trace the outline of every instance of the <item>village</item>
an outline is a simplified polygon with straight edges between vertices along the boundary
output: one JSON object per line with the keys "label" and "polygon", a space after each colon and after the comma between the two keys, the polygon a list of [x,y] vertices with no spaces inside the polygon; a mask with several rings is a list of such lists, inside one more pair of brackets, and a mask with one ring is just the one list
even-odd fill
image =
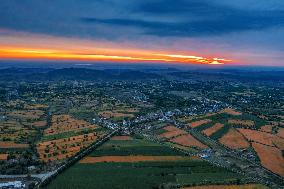
{"label": "village", "polygon": [[0,134],[0,156],[1,164],[0,187],[5,188],[34,188],[49,184],[67,169],[75,165],[98,148],[105,145],[114,135],[137,136],[173,150],[186,156],[194,156],[214,166],[222,168],[236,174],[242,175],[243,178],[232,182],[239,184],[255,183],[277,188],[283,184],[284,171],[282,166],[284,141],[283,136],[283,116],[272,111],[260,111],[262,106],[273,105],[270,109],[278,109],[283,113],[283,107],[280,102],[282,97],[280,93],[273,93],[279,88],[270,88],[257,95],[258,86],[242,86],[236,83],[215,83],[203,81],[159,81],[151,80],[146,82],[132,81],[99,82],[75,81],[70,81],[43,83],[33,83],[23,82],[18,84],[10,83],[1,84]]}

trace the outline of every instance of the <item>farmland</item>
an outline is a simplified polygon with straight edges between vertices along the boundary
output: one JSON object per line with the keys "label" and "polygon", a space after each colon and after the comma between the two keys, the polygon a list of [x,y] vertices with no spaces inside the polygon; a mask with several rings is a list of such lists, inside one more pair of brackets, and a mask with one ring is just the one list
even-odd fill
{"label": "farmland", "polygon": [[203,119],[205,120],[200,120],[189,123],[189,127],[194,128],[207,123],[211,122],[211,120],[209,119]]}
{"label": "farmland", "polygon": [[258,155],[260,159],[262,165],[268,169],[282,176],[284,176],[284,161],[282,156],[282,152],[278,148],[265,145],[254,142],[253,141],[252,145],[254,149]]}
{"label": "farmland", "polygon": [[[27,165],[37,165],[37,171],[54,169],[54,165],[59,165],[69,158],[80,152],[83,149],[94,143],[101,138],[107,133],[107,130],[100,127],[87,121],[74,118],[66,112],[58,111],[54,107],[50,108],[48,104],[33,103],[25,101],[17,100],[3,103],[2,108],[5,108],[5,112],[0,120],[0,141],[1,163],[1,173],[28,173]],[[65,114],[56,114],[61,112]],[[54,110],[53,115],[50,113]],[[51,161],[53,166],[50,166]]]}
{"label": "farmland", "polygon": [[233,183],[238,181],[238,179],[242,179],[242,176],[235,174],[224,169],[213,166],[203,161],[196,157],[185,156],[181,153],[174,151],[168,147],[163,146],[146,140],[141,138],[135,138],[128,140],[111,140],[100,147],[88,156],[59,176],[46,188],[90,188],[95,184],[97,188],[145,188],[143,189],[167,186],[175,186],[180,185],[185,186],[189,186],[193,184],[204,184],[208,182],[225,183]]}
{"label": "farmland", "polygon": [[284,139],[272,134],[264,132],[254,130],[246,129],[238,129],[248,140],[253,141],[270,146],[275,146],[279,148],[280,149],[284,149]]}
{"label": "farmland", "polygon": [[11,145],[14,141],[15,145],[15,148],[22,146],[27,145],[39,135],[39,127],[46,127],[46,121],[47,117],[46,112],[46,106],[40,105],[28,106],[25,102],[19,101],[14,101],[1,106],[6,108],[6,112],[4,116],[4,119],[0,120],[0,137],[2,141],[8,141],[9,145],[7,144],[11,149],[12,147]]}
{"label": "farmland", "polygon": [[224,124],[218,123],[214,124],[213,126],[202,131],[203,134],[207,136],[210,136],[216,132],[224,126]]}
{"label": "farmland", "polygon": [[8,154],[0,154],[0,161],[4,161],[7,160]]}
{"label": "farmland", "polygon": [[235,119],[232,119],[228,120],[228,123],[234,125],[239,125],[247,127],[253,127],[254,125],[254,121],[250,120],[241,120]]}
{"label": "farmland", "polygon": [[182,146],[192,147],[196,147],[202,149],[206,148],[207,146],[203,144],[197,140],[189,134],[185,134],[187,135],[182,135],[172,139],[169,141],[177,144],[178,144]]}
{"label": "farmland", "polygon": [[109,119],[113,121],[121,121],[125,119],[130,119],[135,117],[135,114],[139,112],[139,108],[134,108],[123,103],[119,103],[110,101],[110,103],[106,102],[101,105],[97,111],[98,115],[104,118]]}
{"label": "farmland", "polygon": [[175,147],[186,150],[195,149],[203,149],[207,148],[207,146],[196,139],[187,132],[185,131],[187,130],[180,129],[173,125],[167,125],[164,127],[160,128],[154,132],[158,133],[158,136],[154,136],[156,137],[161,141],[167,143],[167,145],[175,146]]}
{"label": "farmland", "polygon": [[179,129],[174,126],[166,126],[168,127],[165,127],[162,129],[166,131],[158,136],[160,137],[163,138],[171,139],[170,138],[176,137],[183,134],[185,134],[187,133],[183,130]]}
{"label": "farmland", "polygon": [[66,132],[75,131],[86,129],[93,129],[97,127],[94,125],[92,125],[84,121],[75,119],[68,115],[56,115],[52,117],[52,122],[50,127],[44,130],[44,134],[46,135],[50,135],[62,133]]}
{"label": "farmland", "polygon": [[76,154],[83,149],[94,143],[97,140],[103,137],[106,133],[98,126],[87,122],[82,120],[75,119],[68,115],[56,115],[52,117],[51,126],[44,130],[42,139],[36,146],[37,151],[39,154],[39,159],[47,163],[48,162],[62,160],[70,158]]}
{"label": "farmland", "polygon": [[[216,141],[222,145],[233,150],[241,150],[245,149],[259,158],[259,163],[263,166],[275,173],[279,175],[283,176],[284,167],[282,166],[283,162],[283,158],[281,154],[284,148],[284,140],[279,134],[284,129],[279,128],[278,134],[275,130],[275,123],[270,123],[258,117],[236,111],[232,109],[224,109],[215,114],[209,114],[201,116],[194,117],[189,120],[183,123],[191,125],[193,123],[203,123],[191,128]],[[211,120],[210,122],[206,122],[203,120]]]}
{"label": "farmland", "polygon": [[219,139],[219,142],[224,145],[232,149],[237,149],[241,148],[243,149],[248,148],[250,144],[249,143],[242,134],[237,131],[236,129],[232,128],[226,134]]}
{"label": "farmland", "polygon": [[[143,81],[136,79],[117,80],[119,75],[132,73],[131,78],[137,77],[142,73],[125,70],[113,70],[101,71],[89,69],[49,69],[42,72],[38,69],[25,79],[21,77],[31,70],[18,70],[21,74],[7,80],[3,76],[0,82],[0,171],[2,175],[28,174],[35,180],[41,179],[42,184],[46,183],[42,175],[52,175],[46,181],[53,180],[47,187],[54,188],[93,188],[153,188],[190,187],[197,185],[212,187],[216,185],[223,187],[254,187],[253,183],[261,183],[273,188],[278,188],[283,185],[283,155],[284,141],[283,87],[274,82],[270,85],[244,83],[221,79],[225,75],[220,74],[216,80],[211,80],[212,75],[208,73],[204,75],[197,74],[185,80],[186,73],[166,69],[161,72],[156,70],[148,70],[143,76]],[[106,81],[93,79],[110,72],[116,79]],[[144,80],[149,74],[153,75],[163,76],[162,80]],[[109,133],[118,135],[109,139]],[[45,77],[40,80],[42,73]],[[5,71],[11,73],[9,69]]]}
{"label": "farmland", "polygon": [[36,151],[34,147],[34,143],[41,137],[41,132],[47,125],[47,112],[48,106],[44,104],[29,103],[21,100],[12,100],[1,104],[2,114],[0,111],[1,116],[0,123],[0,152],[1,160],[0,169],[1,173],[9,173],[7,174],[15,173],[19,174],[23,173],[27,173],[27,169],[28,165],[33,164],[39,164],[39,161],[36,157]]}
{"label": "farmland", "polygon": [[82,149],[85,148],[97,140],[97,135],[93,133],[89,134],[87,134],[74,136],[72,137],[54,140],[51,140],[46,142],[42,142],[37,144],[37,150],[40,156],[40,159],[46,162],[51,161],[65,159],[73,156],[77,153]]}

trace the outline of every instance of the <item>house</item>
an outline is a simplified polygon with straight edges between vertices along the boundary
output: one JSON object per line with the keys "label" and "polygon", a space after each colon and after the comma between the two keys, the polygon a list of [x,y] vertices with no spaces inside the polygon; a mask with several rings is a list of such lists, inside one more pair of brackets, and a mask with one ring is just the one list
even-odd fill
{"label": "house", "polygon": [[10,181],[12,182],[8,182],[0,183],[0,188],[24,188],[25,187],[25,183],[24,185],[21,181]]}

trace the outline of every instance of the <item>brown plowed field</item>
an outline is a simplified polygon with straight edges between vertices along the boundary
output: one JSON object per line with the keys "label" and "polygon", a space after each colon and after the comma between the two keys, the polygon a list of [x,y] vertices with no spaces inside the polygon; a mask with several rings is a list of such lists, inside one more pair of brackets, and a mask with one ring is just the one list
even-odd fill
{"label": "brown plowed field", "polygon": [[261,144],[254,142],[252,142],[252,145],[254,149],[259,157],[263,166],[275,173],[282,176],[283,178],[284,174],[284,159],[283,159],[281,150],[277,149],[276,147],[272,147]]}
{"label": "brown plowed field", "polygon": [[170,141],[177,144],[188,147],[197,147],[203,149],[208,147],[202,143],[189,134],[184,134],[186,135],[182,135],[172,139]]}
{"label": "brown plowed field", "polygon": [[210,136],[216,132],[224,126],[224,124],[218,123],[215,124],[211,127],[202,131],[203,134],[207,136]]}
{"label": "brown plowed field", "polygon": [[172,125],[170,125],[165,127],[162,129],[169,131],[174,131],[178,130],[178,128]]}
{"label": "brown plowed field", "polygon": [[46,121],[35,121],[37,122],[33,122],[32,125],[35,127],[44,127],[48,124],[47,123]]}
{"label": "brown plowed field", "polygon": [[280,128],[278,131],[277,136],[284,138],[284,128]]}
{"label": "brown plowed field", "polygon": [[219,142],[224,145],[232,149],[240,149],[247,148],[251,145],[249,143],[244,136],[235,129],[233,128],[231,128],[226,134],[219,139]]}
{"label": "brown plowed field", "polygon": [[263,144],[271,146],[275,146],[281,149],[284,149],[284,139],[272,134],[255,130],[246,129],[238,128],[237,130],[243,134],[249,141],[254,141]]}
{"label": "brown plowed field", "polygon": [[12,148],[27,148],[30,146],[27,144],[20,144],[8,141],[0,141],[0,149],[3,148],[7,148],[5,149]]}
{"label": "brown plowed field", "polygon": [[203,119],[205,120],[201,120],[189,123],[188,125],[189,127],[194,128],[207,123],[211,122],[211,120],[209,119]]}
{"label": "brown plowed field", "polygon": [[271,133],[272,131],[273,125],[265,125],[260,128],[261,131]]}
{"label": "brown plowed field", "polygon": [[0,161],[4,161],[7,160],[8,154],[0,154]]}
{"label": "brown plowed field", "polygon": [[238,112],[231,108],[227,108],[219,112],[221,113],[225,113],[231,115],[237,115],[235,116],[239,115],[243,115],[242,114],[241,112]]}
{"label": "brown plowed field", "polygon": [[167,139],[175,137],[180,135],[188,133],[185,131],[180,129],[173,126],[168,126],[163,128],[168,131],[159,135],[160,138],[167,138]]}

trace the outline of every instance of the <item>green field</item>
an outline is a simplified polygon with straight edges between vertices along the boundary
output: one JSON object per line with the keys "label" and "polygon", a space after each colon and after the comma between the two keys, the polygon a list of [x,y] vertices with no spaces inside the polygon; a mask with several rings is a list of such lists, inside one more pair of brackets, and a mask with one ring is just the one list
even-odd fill
{"label": "green field", "polygon": [[[215,183],[227,183],[236,182],[243,177],[222,168],[214,166],[202,160],[189,158],[188,160],[165,162],[139,162],[131,163],[127,162],[123,163],[94,163],[82,164],[78,163],[73,166],[61,174],[46,187],[49,189],[70,189],[76,188],[84,189],[91,188],[106,189],[123,188],[147,189],[158,188],[164,185],[183,186],[194,184]],[[173,156],[177,155],[179,156],[184,155],[179,152],[173,151],[171,148],[141,139],[133,139],[135,140],[121,141],[110,140],[89,155],[92,156],[98,156],[117,155],[121,156],[134,155]]]}
{"label": "green field", "polygon": [[162,146],[159,144],[139,139],[135,139],[131,140],[125,141],[120,141],[112,140],[108,142],[104,145],[100,147],[89,155],[92,156],[105,156],[109,155],[116,156],[120,156],[139,155],[148,155],[157,156],[166,155],[170,156],[179,155],[183,155],[183,153],[175,151],[170,148],[166,146]]}
{"label": "green field", "polygon": [[114,188],[129,188],[146,189],[157,188],[163,184],[167,184],[171,183],[174,185],[180,184],[181,185],[186,185],[194,183],[199,184],[212,182],[210,183],[218,182],[222,183],[237,182],[238,176],[223,169],[217,168],[212,166],[207,163],[200,161],[183,161],[181,162],[159,162],[123,163],[108,163],[86,164],[76,164],[76,165],[57,177],[47,188],[55,189],[64,188],[83,188],[99,188],[111,189]]}

